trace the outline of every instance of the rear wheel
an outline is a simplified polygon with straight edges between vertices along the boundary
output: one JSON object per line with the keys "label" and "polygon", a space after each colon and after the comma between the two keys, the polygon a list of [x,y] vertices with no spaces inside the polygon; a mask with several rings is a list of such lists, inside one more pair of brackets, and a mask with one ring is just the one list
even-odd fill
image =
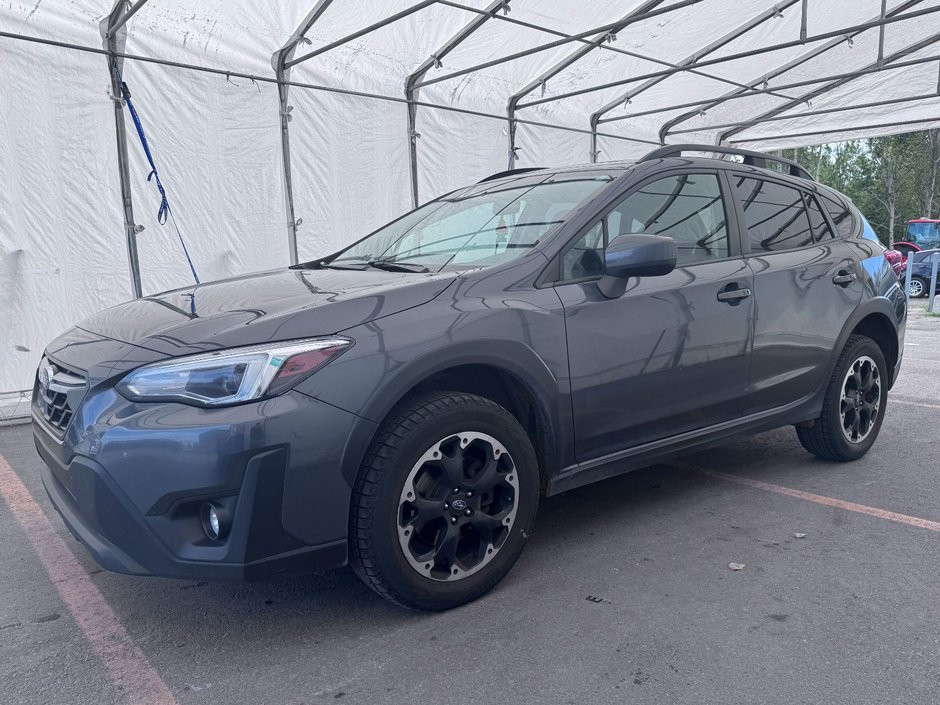
{"label": "rear wheel", "polygon": [[868,337],[853,334],[849,339],[841,355],[828,385],[821,414],[810,427],[796,427],[798,438],[805,449],[820,458],[829,460],[848,461],[860,458],[870,449],[876,439],[883,420],[887,399],[887,370],[884,357],[878,345]]}
{"label": "rear wheel", "polygon": [[368,452],[355,487],[350,522],[350,563],[359,576],[376,592],[405,607],[432,610],[450,609],[483,595],[502,579],[519,557],[536,512],[539,487],[537,463],[532,445],[524,429],[507,410],[487,399],[468,394],[443,392],[418,397],[398,410],[386,421]]}
{"label": "rear wheel", "polygon": [[913,298],[921,298],[927,295],[928,283],[923,278],[916,276],[912,276],[909,289],[909,295]]}

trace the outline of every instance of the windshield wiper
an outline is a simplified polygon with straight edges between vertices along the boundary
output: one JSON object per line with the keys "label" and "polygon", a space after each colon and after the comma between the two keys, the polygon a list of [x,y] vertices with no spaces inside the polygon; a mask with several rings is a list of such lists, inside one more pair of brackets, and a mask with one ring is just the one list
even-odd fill
{"label": "windshield wiper", "polygon": [[346,270],[363,271],[368,267],[364,264],[363,266],[348,266],[340,265],[329,263],[320,263],[319,267],[323,268],[341,270]]}
{"label": "windshield wiper", "polygon": [[394,272],[423,273],[429,273],[430,271],[426,266],[415,263],[399,262],[387,259],[376,259],[368,262],[368,266],[374,268]]}

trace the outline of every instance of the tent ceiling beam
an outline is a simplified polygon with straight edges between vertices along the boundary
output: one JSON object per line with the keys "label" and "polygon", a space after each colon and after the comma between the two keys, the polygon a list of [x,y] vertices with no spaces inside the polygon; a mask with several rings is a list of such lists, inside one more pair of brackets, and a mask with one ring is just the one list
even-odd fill
{"label": "tent ceiling beam", "polygon": [[[715,103],[720,100],[727,101],[772,93],[771,89],[763,89],[755,87],[761,83],[757,82],[754,87],[747,90],[720,98],[711,97],[694,101],[651,109],[614,117],[601,119],[598,124],[606,124],[643,116],[666,113],[680,109],[696,107]],[[855,71],[831,75],[823,77],[804,80],[778,86],[777,90],[789,90],[808,86],[849,76],[856,76],[860,77],[885,71],[892,71],[938,61],[940,57],[935,56],[893,63],[889,66],[881,67],[866,71]],[[700,110],[688,114],[691,118],[700,114]],[[705,126],[696,131],[707,130],[709,126]],[[679,132],[670,129],[669,134],[675,134]],[[680,132],[689,132],[693,130],[684,130]]]}
{"label": "tent ceiling beam", "polygon": [[[538,45],[522,51],[499,57],[418,83],[417,88],[446,81],[545,51],[573,42],[581,42],[593,48],[600,48],[650,60],[649,58],[603,43],[599,44],[592,37],[609,34],[625,27],[621,21],[605,24],[577,34],[568,34],[536,26],[532,28],[559,36],[559,40]],[[682,0],[666,7],[655,9],[634,17],[629,24],[679,10],[699,3],[704,0]],[[468,9],[461,5],[437,0],[442,4]],[[498,14],[496,19],[508,19]]]}
{"label": "tent ceiling beam", "polygon": [[289,68],[329,51],[384,27],[435,4],[438,0],[424,0],[418,3],[375,23],[301,56],[286,62],[284,67]]}
{"label": "tent ceiling beam", "polygon": [[[507,105],[507,114],[510,120],[509,125],[509,134],[508,169],[513,169],[516,157],[516,147],[515,140],[516,130],[514,121],[516,106],[523,98],[572,65],[576,63],[613,36],[616,32],[620,31],[640,17],[648,16],[649,12],[657,9],[665,0],[647,0],[625,16],[618,22],[603,32],[597,35],[588,43],[581,46],[536,78],[531,81],[509,98]],[[592,145],[592,151],[597,146]]]}
{"label": "tent ceiling beam", "polygon": [[897,127],[910,127],[927,123],[940,123],[940,117],[934,117],[882,123],[868,124],[862,126],[846,128],[845,126],[788,134],[730,140],[728,144],[747,144],[759,142],[784,140],[848,132],[858,132]]}
{"label": "tent ceiling beam", "polygon": [[806,111],[798,113],[773,116],[760,119],[749,120],[745,122],[733,122],[710,125],[706,128],[687,128],[680,130],[674,130],[669,133],[673,135],[686,134],[700,132],[704,129],[710,130],[736,127],[740,126],[745,129],[756,125],[774,122],[792,120],[821,115],[826,115],[885,106],[896,105],[926,100],[939,97],[918,95],[877,101],[830,108]]}
{"label": "tent ceiling beam", "polygon": [[[674,66],[678,67],[691,67],[704,57],[723,47],[758,27],[768,20],[781,16],[782,12],[799,0],[785,0],[785,2],[776,4],[697,51],[691,54]],[[648,80],[639,87],[629,90],[604,106],[590,116],[590,124],[592,132],[596,132],[598,124],[602,121],[602,117],[611,110],[622,104],[626,104],[637,96],[664,81],[669,76],[662,76]],[[592,161],[596,161],[597,153],[597,138],[592,137]]]}
{"label": "tent ceiling beam", "polygon": [[[778,115],[802,104],[809,104],[814,99],[859,78],[859,73],[855,71],[853,75],[838,79],[827,83],[786,104],[774,108],[752,119],[758,123],[764,119]],[[940,32],[913,44],[886,57],[880,57],[874,62],[863,67],[860,71],[882,68],[913,53],[931,46],[940,41]],[[719,142],[723,142],[746,128],[741,124],[722,133],[719,138]]]}
{"label": "tent ceiling beam", "polygon": [[415,100],[419,91],[415,84],[421,81],[430,69],[440,65],[442,60],[505,6],[505,0],[495,0],[487,8],[485,13],[476,15],[470,21],[413,71],[405,80],[405,95],[407,102],[407,136],[409,143],[409,158],[413,206],[417,209],[419,202],[418,168],[417,159],[417,140],[420,136],[416,130],[417,107]]}
{"label": "tent ceiling beam", "polygon": [[[902,14],[892,14],[884,19],[877,19],[860,24],[810,36],[804,41],[799,39],[755,48],[750,50],[698,62],[695,66],[699,68],[716,65],[790,48],[804,44],[836,38],[846,41],[846,36],[855,35],[883,24],[891,24],[919,18],[940,12],[940,5]],[[530,107],[603,90],[662,76],[669,76],[677,73],[690,71],[690,67],[679,67],[635,76],[628,78],[587,87],[519,104],[518,108]]]}
{"label": "tent ceiling beam", "polygon": [[[765,85],[771,80],[847,42],[865,30],[855,30],[848,32],[839,32],[827,42],[796,57],[792,60],[750,82],[750,91],[761,85]],[[733,91],[706,103],[706,107],[688,112],[669,120],[660,128],[659,139],[664,142],[666,137],[675,126],[741,95],[747,94],[747,90]],[[867,23],[888,21],[893,16],[902,16],[905,11],[924,0],[909,0],[893,10],[883,21],[879,15]],[[860,70],[844,73],[844,76],[860,75],[865,72]],[[816,78],[811,83],[819,83],[820,79]],[[881,70],[881,67],[875,67],[874,71]]]}
{"label": "tent ceiling beam", "polygon": [[[125,11],[117,16],[115,20],[109,24],[106,36],[103,38],[108,39],[112,36],[126,24],[149,0],[139,0],[131,6],[129,2],[125,4]],[[115,18],[114,9],[108,18]]]}
{"label": "tent ceiling beam", "polygon": [[[226,78],[240,78],[260,83],[277,84],[276,77],[236,71],[120,52],[116,52],[116,56],[123,59],[216,75]],[[356,90],[290,80],[284,80],[285,85],[303,89],[405,104],[407,100],[403,97],[398,97]],[[107,50],[78,44],[0,31],[0,38],[19,40],[37,44],[104,55],[111,54]],[[508,116],[488,112],[423,101],[414,101],[417,106],[426,108],[508,122]],[[587,129],[532,120],[516,118],[517,123],[575,133],[591,134]],[[660,146],[653,140],[614,134],[600,134],[600,136],[636,143]]]}

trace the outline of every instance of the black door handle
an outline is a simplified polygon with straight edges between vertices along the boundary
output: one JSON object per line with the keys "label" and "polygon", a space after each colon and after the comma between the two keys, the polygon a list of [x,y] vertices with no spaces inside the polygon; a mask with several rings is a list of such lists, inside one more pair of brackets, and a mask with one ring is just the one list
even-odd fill
{"label": "black door handle", "polygon": [[728,285],[719,291],[717,295],[717,300],[728,303],[731,305],[738,305],[744,299],[749,297],[753,294],[750,289],[746,287],[740,287],[734,283]]}
{"label": "black door handle", "polygon": [[857,275],[846,270],[840,270],[837,275],[834,276],[832,280],[835,285],[845,288],[857,279]]}

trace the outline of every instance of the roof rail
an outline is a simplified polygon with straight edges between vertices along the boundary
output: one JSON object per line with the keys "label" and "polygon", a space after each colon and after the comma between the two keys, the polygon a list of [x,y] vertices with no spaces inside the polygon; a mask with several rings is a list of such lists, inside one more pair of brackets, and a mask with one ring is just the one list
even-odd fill
{"label": "roof rail", "polygon": [[669,145],[655,149],[643,157],[640,161],[649,161],[657,159],[682,156],[684,152],[694,151],[743,156],[743,164],[767,169],[767,161],[777,162],[787,166],[790,175],[811,181],[815,181],[807,169],[796,162],[782,157],[778,157],[765,153],[725,146],[694,144],[680,144],[678,145]]}
{"label": "roof rail", "polygon": [[509,176],[530,172],[543,170],[546,167],[528,167],[524,168],[519,168],[502,171],[490,175],[482,179],[478,183],[484,183],[493,180]]}

